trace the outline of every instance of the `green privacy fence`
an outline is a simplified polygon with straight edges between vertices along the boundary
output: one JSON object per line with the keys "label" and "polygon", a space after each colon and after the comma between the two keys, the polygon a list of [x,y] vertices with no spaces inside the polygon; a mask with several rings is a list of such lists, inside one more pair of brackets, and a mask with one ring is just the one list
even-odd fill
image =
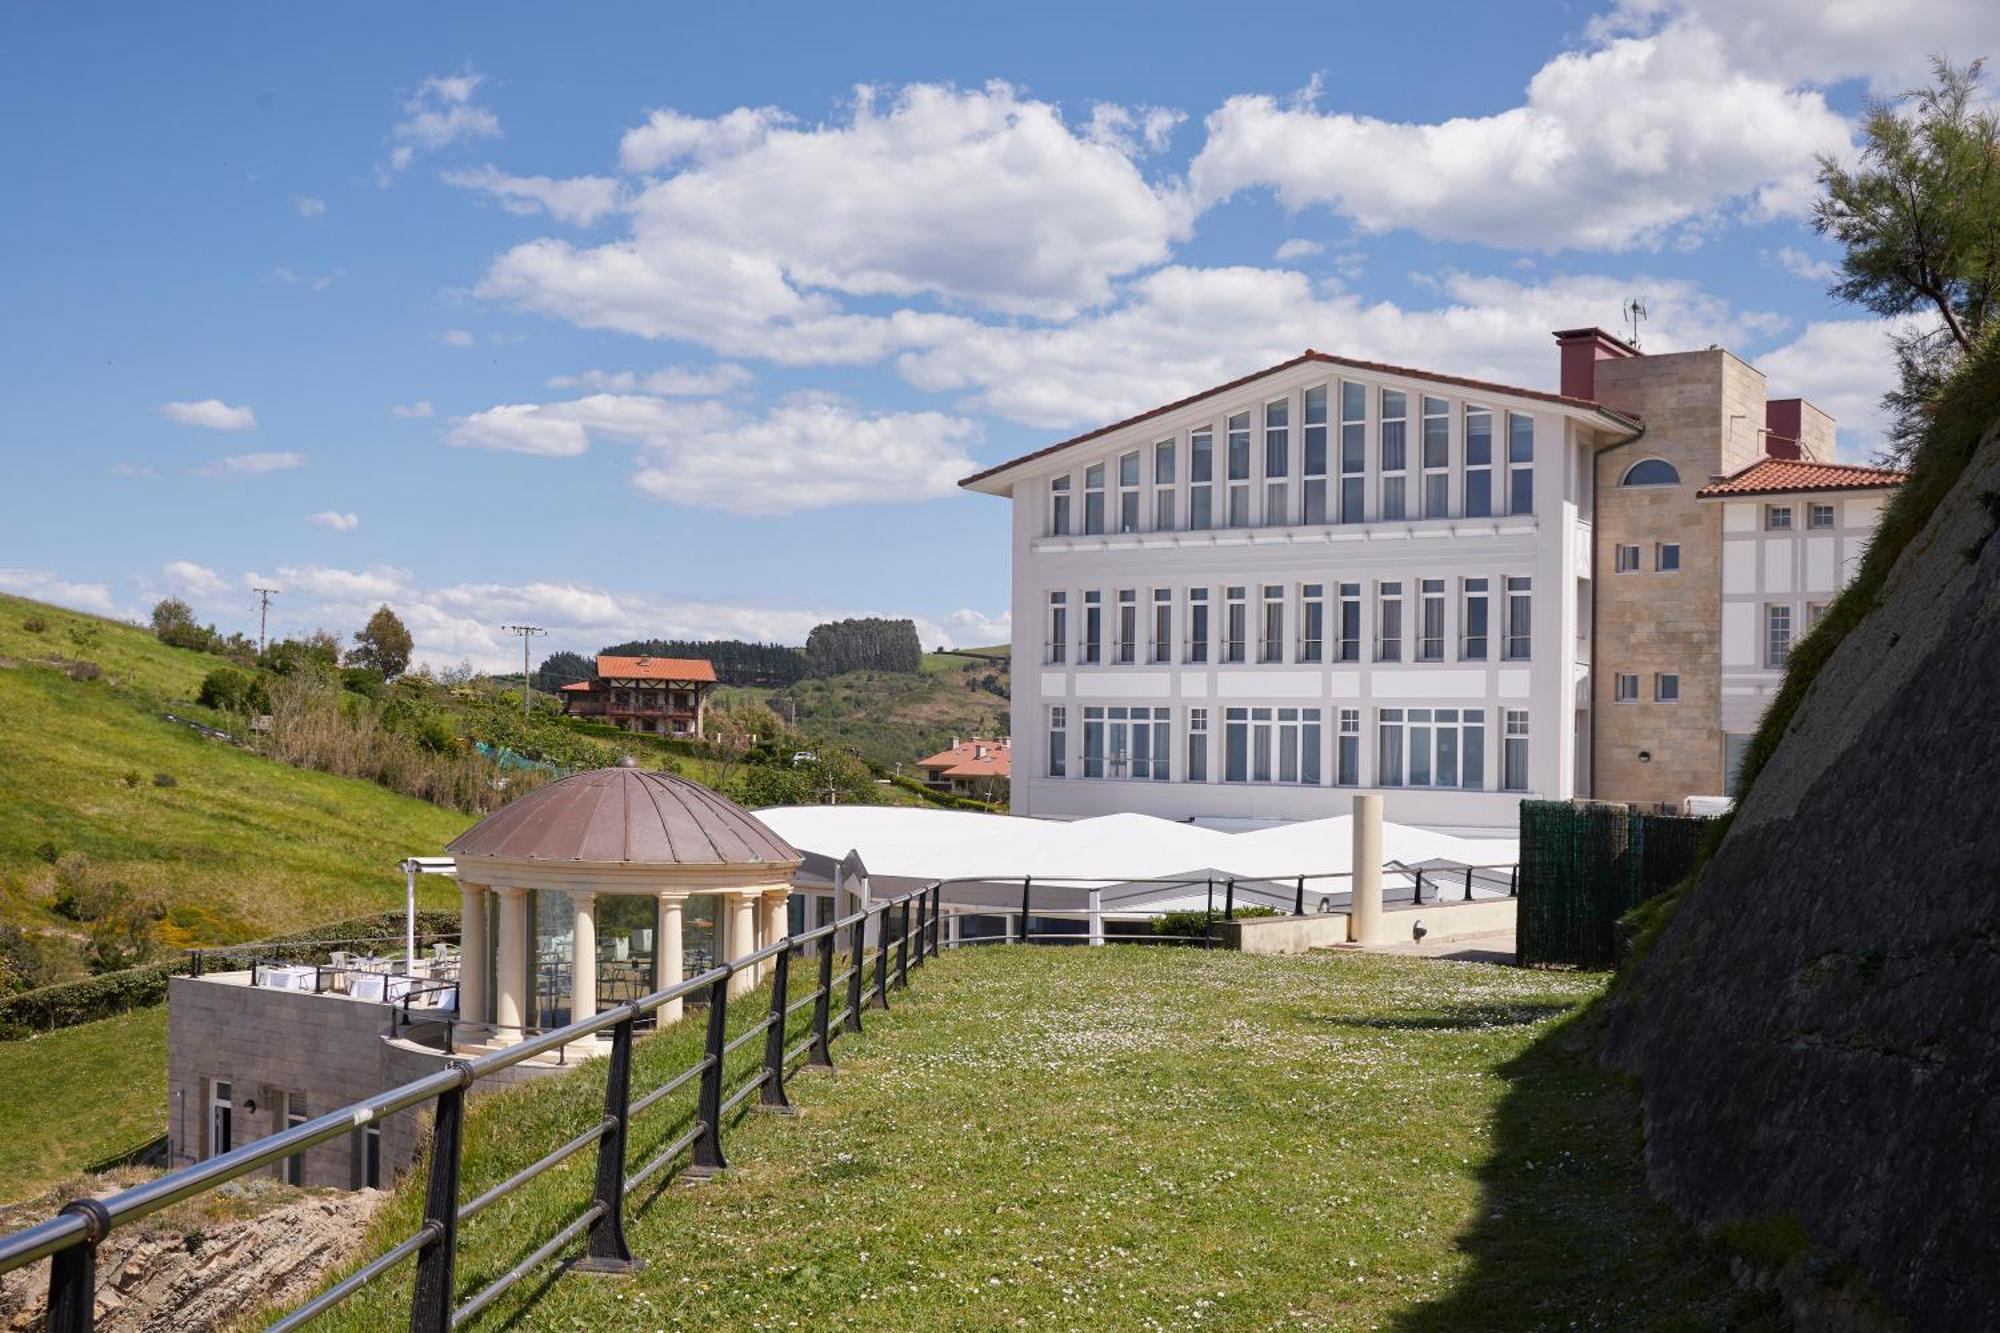
{"label": "green privacy fence", "polygon": [[1517,943],[1520,964],[1608,968],[1614,964],[1614,932],[1617,919],[1636,905],[1676,885],[1692,868],[1709,822],[1703,818],[1649,814],[1628,806],[1580,802],[1522,801],[1520,809],[1520,868]]}

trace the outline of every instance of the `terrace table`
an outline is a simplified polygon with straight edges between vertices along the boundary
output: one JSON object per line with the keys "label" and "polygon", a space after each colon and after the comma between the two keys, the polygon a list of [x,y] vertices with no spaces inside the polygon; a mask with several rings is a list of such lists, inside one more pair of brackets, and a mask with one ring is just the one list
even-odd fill
{"label": "terrace table", "polygon": [[315,988],[316,968],[309,966],[268,966],[260,971],[261,984],[267,987],[312,992]]}

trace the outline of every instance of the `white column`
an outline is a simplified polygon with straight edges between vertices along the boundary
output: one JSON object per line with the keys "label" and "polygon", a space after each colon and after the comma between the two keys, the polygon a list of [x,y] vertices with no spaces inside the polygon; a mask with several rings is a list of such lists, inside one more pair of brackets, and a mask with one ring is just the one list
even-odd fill
{"label": "white column", "polygon": [[1101,890],[1093,888],[1088,892],[1088,937],[1090,946],[1102,946],[1105,942],[1102,917]]}
{"label": "white column", "polygon": [[[765,891],[763,897],[764,929],[760,947],[774,943],[786,935],[788,922],[789,885],[781,888]],[[760,978],[770,975],[775,969],[775,959],[763,964],[759,970]]]}
{"label": "white column", "polygon": [[461,926],[458,1009],[461,1020],[483,1022],[490,983],[491,961],[487,927],[487,893],[485,885],[461,883]]}
{"label": "white column", "polygon": [[[727,895],[732,907],[732,920],[728,935],[727,956],[733,961],[756,950],[756,905],[758,890],[735,890]],[[756,986],[755,969],[746,969],[733,974],[729,982],[729,995],[734,996],[742,994]]]}
{"label": "white column", "polygon": [[1348,925],[1350,942],[1366,944],[1380,942],[1383,921],[1381,865],[1383,799],[1379,792],[1355,795],[1352,807],[1351,905]]}
{"label": "white column", "polygon": [[583,891],[571,891],[570,896],[573,911],[572,976],[570,1018],[573,1023],[592,1017],[597,1013],[597,959],[595,893]]}
{"label": "white column", "polygon": [[499,923],[495,1021],[499,1028],[498,1039],[502,1044],[520,1040],[527,1010],[527,891],[519,888],[499,888]]}
{"label": "white column", "polygon": [[[685,979],[683,911],[687,894],[659,894],[658,929],[656,933],[659,967],[659,988],[664,989]],[[659,1022],[662,1026],[679,1020],[683,1013],[683,1001],[677,998],[664,1004],[659,1011]]]}

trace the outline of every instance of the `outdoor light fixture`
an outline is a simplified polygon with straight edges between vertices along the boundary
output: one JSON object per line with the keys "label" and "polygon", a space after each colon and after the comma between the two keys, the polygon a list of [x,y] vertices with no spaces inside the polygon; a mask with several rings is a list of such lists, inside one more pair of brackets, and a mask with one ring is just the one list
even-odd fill
{"label": "outdoor light fixture", "polygon": [[1412,926],[1412,934],[1413,942],[1421,942],[1429,932],[1422,919],[1417,919]]}
{"label": "outdoor light fixture", "polygon": [[1330,914],[1332,911],[1332,905],[1331,898],[1323,895],[1318,902],[1317,911],[1321,914]]}
{"label": "outdoor light fixture", "polygon": [[244,1109],[246,1113],[254,1114],[257,1108],[257,1104],[254,1098],[245,1100]]}
{"label": "outdoor light fixture", "polygon": [[1652,758],[1651,752],[1643,750],[1638,753],[1637,757],[1640,763],[1649,763]]}

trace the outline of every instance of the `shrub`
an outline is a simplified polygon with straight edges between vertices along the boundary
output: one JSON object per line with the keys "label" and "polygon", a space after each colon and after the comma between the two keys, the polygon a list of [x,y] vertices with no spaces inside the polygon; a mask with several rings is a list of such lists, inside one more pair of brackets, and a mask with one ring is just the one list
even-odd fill
{"label": "shrub", "polygon": [[68,663],[64,669],[70,679],[79,682],[87,682],[99,679],[103,674],[101,666],[93,661],[79,660]]}
{"label": "shrub", "polygon": [[1180,910],[1165,913],[1154,919],[1154,933],[1161,936],[1178,937],[1198,942],[1205,937],[1209,918],[1206,911]]}
{"label": "shrub", "polygon": [[197,700],[203,706],[230,713],[261,713],[270,711],[269,694],[261,678],[249,672],[230,667],[216,667],[204,677]]}
{"label": "shrub", "polygon": [[383,697],[385,682],[380,672],[372,668],[361,666],[348,666],[341,671],[341,682],[344,690],[374,700],[379,700]]}
{"label": "shrub", "polygon": [[174,775],[166,773],[156,773],[152,781],[155,788],[172,788],[177,787],[177,780]]}
{"label": "shrub", "polygon": [[35,857],[47,864],[54,865],[60,860],[60,848],[51,840],[45,840],[36,847],[34,853]]}
{"label": "shrub", "polygon": [[22,621],[22,629],[26,632],[36,634],[46,633],[47,623],[45,619],[39,616],[31,616]]}

